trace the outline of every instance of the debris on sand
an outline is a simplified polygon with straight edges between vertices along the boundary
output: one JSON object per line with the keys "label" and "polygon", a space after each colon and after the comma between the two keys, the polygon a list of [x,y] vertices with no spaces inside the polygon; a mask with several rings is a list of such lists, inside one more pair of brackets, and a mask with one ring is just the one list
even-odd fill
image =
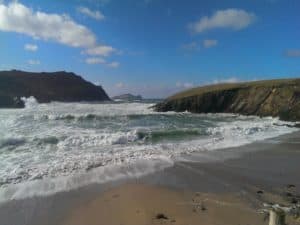
{"label": "debris on sand", "polygon": [[156,219],[161,220],[161,219],[166,220],[168,220],[168,217],[162,213],[158,213],[156,216]]}

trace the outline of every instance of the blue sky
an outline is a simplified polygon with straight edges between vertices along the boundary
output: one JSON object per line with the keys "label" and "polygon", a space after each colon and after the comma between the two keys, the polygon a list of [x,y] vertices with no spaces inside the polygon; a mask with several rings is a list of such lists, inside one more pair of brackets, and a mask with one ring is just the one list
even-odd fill
{"label": "blue sky", "polygon": [[141,94],[147,97],[164,97],[186,88],[212,83],[290,77],[300,77],[300,0],[189,0],[74,0],[70,1],[48,0],[39,1],[29,0],[10,1],[0,0],[0,69],[19,69],[31,71],[51,71],[64,70],[74,72],[95,83],[102,85],[111,96],[128,92],[135,94]]}

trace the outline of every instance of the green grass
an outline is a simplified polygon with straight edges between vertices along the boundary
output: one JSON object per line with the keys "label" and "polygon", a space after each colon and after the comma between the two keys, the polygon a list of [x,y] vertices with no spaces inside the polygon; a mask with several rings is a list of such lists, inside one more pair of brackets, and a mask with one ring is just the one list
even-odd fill
{"label": "green grass", "polygon": [[285,86],[296,85],[300,85],[300,78],[296,79],[287,79],[267,80],[263,80],[250,82],[230,83],[214,84],[212,85],[202,86],[194,88],[181,92],[169,97],[167,100],[170,100],[183,98],[200,95],[203,94],[216,91],[220,91],[239,88],[239,89],[243,88],[254,87],[260,88],[258,87],[275,87],[273,88],[279,87],[283,85]]}

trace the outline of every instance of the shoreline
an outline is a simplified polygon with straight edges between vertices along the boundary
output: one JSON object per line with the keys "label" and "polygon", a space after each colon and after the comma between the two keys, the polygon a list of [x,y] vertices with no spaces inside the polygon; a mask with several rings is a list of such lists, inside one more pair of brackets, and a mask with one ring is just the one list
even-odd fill
{"label": "shoreline", "polygon": [[[292,193],[296,195],[300,192],[300,177],[298,163],[300,159],[300,140],[299,142],[300,132],[296,131],[279,137],[230,149],[213,151],[205,154],[206,158],[202,161],[194,162],[178,162],[173,166],[157,172],[138,178],[127,179],[101,184],[94,184],[70,191],[57,193],[53,195],[36,197],[19,200],[14,200],[0,205],[0,212],[1,224],[5,225],[18,224],[64,224],[68,216],[83,205],[88,205],[108,192],[117,190],[128,185],[133,185],[131,189],[142,189],[141,192],[151,195],[151,193],[161,192],[160,187],[165,191],[180,193],[185,192],[191,194],[196,192],[210,194],[212,198],[218,198],[222,199],[225,195],[236,196],[242,196],[241,204],[252,209],[258,209],[264,201],[275,199],[280,199],[287,202],[291,200],[286,196],[288,184],[296,185]],[[182,194],[176,195],[178,198],[182,199]],[[256,194],[261,190],[264,194]],[[206,159],[213,158],[213,161]],[[124,192],[125,195],[131,192]],[[147,191],[143,190],[144,186]],[[196,157],[204,157],[200,155]],[[236,154],[238,149],[239,154]]]}

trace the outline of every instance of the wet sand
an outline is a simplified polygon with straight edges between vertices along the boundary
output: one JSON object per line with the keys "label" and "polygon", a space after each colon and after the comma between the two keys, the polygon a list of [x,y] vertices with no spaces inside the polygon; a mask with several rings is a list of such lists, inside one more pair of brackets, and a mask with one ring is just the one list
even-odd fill
{"label": "wet sand", "polygon": [[[122,224],[207,224],[233,225],[238,224],[268,224],[263,220],[265,215],[258,213],[264,202],[277,202],[288,204],[299,199],[300,189],[300,132],[245,146],[195,155],[190,158],[196,162],[178,162],[172,167],[159,172],[135,179],[123,180],[102,185],[91,185],[82,188],[45,197],[37,197],[21,200],[14,200],[0,205],[0,211],[1,225],[30,224],[46,225],[60,224],[65,225],[74,224],[101,224],[105,225]],[[288,218],[289,224],[300,224],[298,219]]]}

